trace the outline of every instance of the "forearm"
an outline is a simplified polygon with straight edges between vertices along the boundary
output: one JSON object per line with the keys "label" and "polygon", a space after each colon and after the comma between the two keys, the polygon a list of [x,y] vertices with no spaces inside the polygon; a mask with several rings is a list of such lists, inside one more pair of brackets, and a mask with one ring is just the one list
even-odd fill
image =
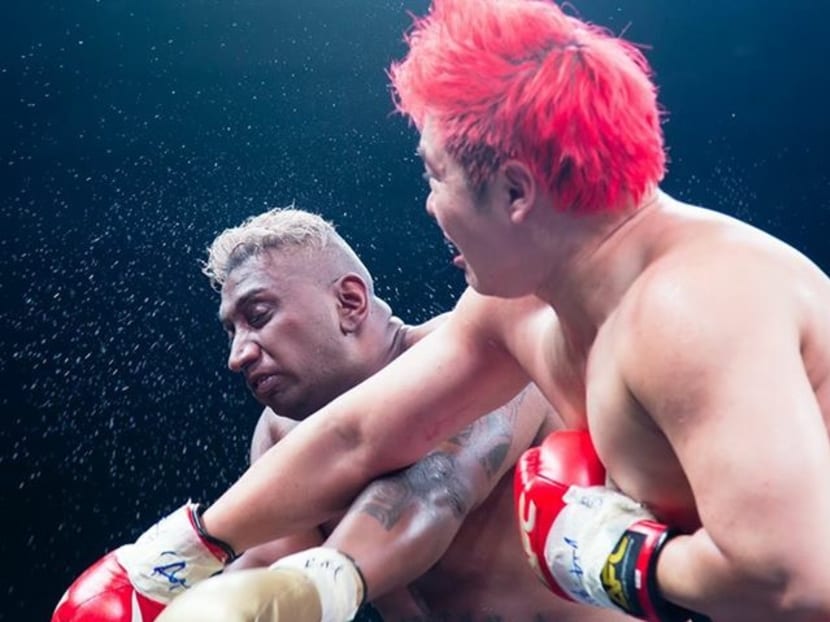
{"label": "forearm", "polygon": [[374,469],[364,468],[371,463],[364,458],[365,449],[356,438],[341,434],[330,427],[327,417],[311,418],[260,457],[231,488],[206,510],[202,518],[207,531],[239,551],[317,526],[344,509],[356,495],[384,466],[375,462]]}
{"label": "forearm", "polygon": [[363,493],[324,544],[335,548],[353,558],[361,570],[367,587],[367,599],[372,600],[406,586],[423,574],[442,557],[461,525],[466,513],[465,501],[455,492],[436,491],[424,496],[413,495],[413,481],[419,477],[409,470],[418,469],[417,465],[399,474],[376,481]]}
{"label": "forearm", "polygon": [[203,516],[206,531],[240,550],[321,524],[341,510],[375,477],[416,462],[442,441],[516,394],[527,380],[514,360],[494,346],[479,346],[487,356],[479,356],[476,340],[454,336],[451,331],[440,334],[449,322],[373,376],[341,396],[297,426],[286,438],[266,452]]}
{"label": "forearm", "polygon": [[537,390],[531,387],[502,407],[475,422],[411,467],[374,481],[359,497],[326,543],[354,558],[363,571],[370,599],[411,583],[435,564],[444,555],[469,513],[489,496],[514,463],[519,454],[528,447],[537,431],[550,413],[550,406]]}
{"label": "forearm", "polygon": [[794,560],[788,564],[779,559],[775,561],[765,558],[761,552],[754,556],[725,555],[703,528],[693,535],[676,537],[667,543],[660,555],[657,566],[657,582],[662,595],[668,600],[691,610],[705,614],[715,621],[744,622],[825,622],[830,619],[830,602],[826,585],[809,586],[806,577],[816,575],[804,567],[809,563],[805,558],[800,564]]}
{"label": "forearm", "polygon": [[[437,441],[426,437],[408,443],[405,448],[401,446],[401,434],[365,436],[363,427],[338,416],[337,406],[319,411],[259,458],[233,486],[206,510],[202,518],[206,531],[239,551],[320,525],[344,511],[355,497],[375,478],[413,463],[431,449],[428,443]],[[366,419],[379,418],[384,414],[366,408]]]}

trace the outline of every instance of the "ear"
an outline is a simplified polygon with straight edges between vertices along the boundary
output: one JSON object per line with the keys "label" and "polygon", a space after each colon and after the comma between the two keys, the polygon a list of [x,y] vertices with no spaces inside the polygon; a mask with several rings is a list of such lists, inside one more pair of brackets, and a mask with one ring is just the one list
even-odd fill
{"label": "ear", "polygon": [[538,187],[536,180],[528,166],[518,160],[510,159],[502,165],[503,178],[508,201],[508,214],[511,221],[519,224],[525,220],[535,204]]}
{"label": "ear", "polygon": [[368,286],[360,276],[354,273],[348,273],[337,280],[333,285],[338,304],[339,319],[341,331],[344,335],[356,332],[367,316],[369,311],[369,303]]}

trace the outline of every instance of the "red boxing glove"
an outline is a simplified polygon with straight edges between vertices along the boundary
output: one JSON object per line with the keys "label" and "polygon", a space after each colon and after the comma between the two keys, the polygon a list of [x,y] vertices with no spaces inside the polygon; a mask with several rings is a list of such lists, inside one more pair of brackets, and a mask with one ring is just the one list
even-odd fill
{"label": "red boxing glove", "polygon": [[52,622],[152,622],[173,598],[194,584],[219,572],[236,556],[230,547],[206,534],[199,521],[198,506],[188,503],[141,535],[135,543],[123,546],[107,554],[83,573],[67,590],[58,604],[52,617]]}
{"label": "red boxing glove", "polygon": [[588,433],[574,430],[564,430],[551,433],[539,446],[531,448],[523,453],[516,465],[514,479],[514,495],[523,547],[531,566],[544,583],[557,595],[565,599],[580,602],[566,592],[552,575],[544,554],[547,537],[555,518],[565,505],[563,497],[571,485],[592,486],[605,484],[605,470],[596,453]]}
{"label": "red boxing glove", "polygon": [[702,618],[665,600],[659,593],[656,583],[656,561],[662,548],[672,535],[668,527],[657,522],[648,510],[628,497],[605,486],[605,470],[594,449],[589,434],[583,431],[557,431],[548,436],[540,446],[526,451],[516,465],[514,490],[522,541],[531,565],[554,593],[571,601],[619,610],[650,622],[676,622]]}

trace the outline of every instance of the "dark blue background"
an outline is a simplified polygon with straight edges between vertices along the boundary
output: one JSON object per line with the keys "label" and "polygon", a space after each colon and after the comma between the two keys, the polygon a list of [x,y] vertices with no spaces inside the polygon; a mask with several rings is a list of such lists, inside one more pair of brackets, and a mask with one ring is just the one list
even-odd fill
{"label": "dark blue background", "polygon": [[[428,3],[372,0],[141,0],[74,0],[7,3],[0,45],[0,346],[1,350],[0,501],[0,620],[44,620],[70,580],[104,551],[124,542],[190,497],[209,502],[233,481],[245,465],[248,437],[260,409],[225,368],[226,342],[216,319],[217,297],[200,274],[198,263],[215,233],[253,213],[293,201],[335,220],[376,275],[380,292],[405,320],[416,322],[450,306],[462,284],[422,207],[424,196],[413,131],[392,110],[384,69],[404,52],[401,35],[410,22],[407,10],[422,14]],[[581,15],[647,45],[669,117],[665,127],[672,163],[664,188],[679,197],[743,217],[794,244],[828,270],[830,219],[827,111],[830,47],[824,28],[830,12],[822,2],[718,1],[574,0]]]}

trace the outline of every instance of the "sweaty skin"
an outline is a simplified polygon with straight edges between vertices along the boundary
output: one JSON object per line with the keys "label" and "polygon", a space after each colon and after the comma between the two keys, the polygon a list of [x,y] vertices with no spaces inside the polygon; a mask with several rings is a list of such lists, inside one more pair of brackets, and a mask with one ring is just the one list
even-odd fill
{"label": "sweaty skin", "polygon": [[[555,600],[530,569],[520,545],[513,506],[512,469],[504,464],[513,433],[505,424],[516,420],[518,407],[532,413],[546,413],[533,444],[561,425],[538,390],[529,389],[508,407],[478,421],[428,455],[426,459],[399,474],[377,480],[364,491],[343,518],[327,522],[320,529],[298,534],[250,550],[230,568],[237,569],[266,565],[287,554],[324,543],[359,559],[370,590],[370,598],[386,621],[443,619],[448,621],[479,620],[598,621],[627,620],[625,616]],[[263,451],[297,423],[264,411],[254,443]],[[418,561],[411,555],[396,555],[394,550],[417,538],[422,548],[445,549],[436,563],[420,574]],[[406,590],[395,589],[397,572],[415,577]],[[470,481],[490,492],[484,500],[474,498],[481,495],[470,487]],[[379,547],[377,534],[381,528],[389,541]]]}
{"label": "sweaty skin", "polygon": [[[562,424],[538,390],[530,385],[508,404],[477,420],[411,467],[370,484],[347,512],[318,527],[249,549],[228,570],[267,566],[283,556],[317,546],[331,546],[351,556],[360,566],[370,599],[386,620],[549,620],[610,622],[627,618],[553,599],[526,564],[513,509],[512,466],[523,451]],[[331,259],[324,255],[285,253],[272,249],[243,261],[230,272],[223,286],[220,317],[231,339],[228,367],[244,375],[256,398],[267,405],[260,418],[251,443],[252,464],[291,437],[301,418],[322,399],[331,399],[394,359],[447,320],[444,315],[418,326],[405,326],[382,301],[369,297],[365,281],[355,275],[332,281]],[[276,415],[276,410],[292,414],[293,418]]]}
{"label": "sweaty skin", "polygon": [[[672,199],[657,188],[666,171],[657,91],[646,59],[629,43],[563,12],[555,3],[518,0],[437,0],[407,36],[408,56],[389,69],[397,108],[416,125],[430,189],[425,208],[460,253],[454,260],[473,291],[464,295],[448,321],[369,380],[331,402],[266,454],[205,515],[206,528],[216,536],[242,547],[315,524],[346,504],[371,478],[411,463],[534,381],[568,427],[588,429],[610,479],[608,483],[684,534],[669,541],[656,561],[656,588],[667,600],[716,620],[735,622],[830,622],[830,438],[830,278],[786,243],[738,220]],[[803,218],[796,202],[789,213]]]}
{"label": "sweaty skin", "polygon": [[[502,406],[533,382],[568,428],[587,430],[607,471],[607,483],[681,533],[668,541],[647,574],[656,596],[718,622],[830,622],[830,420],[830,278],[795,249],[744,222],[672,199],[657,188],[665,173],[665,152],[655,87],[647,60],[632,44],[563,12],[555,3],[520,0],[436,0],[407,36],[408,57],[390,68],[395,106],[417,126],[429,187],[426,210],[460,252],[453,260],[470,286],[445,323],[369,378],[335,399],[305,405],[307,418],[266,453],[202,516],[206,530],[238,550],[319,525],[341,511],[376,477],[410,466],[474,421]],[[257,385],[259,391],[288,395],[305,377],[291,371]],[[289,330],[285,339],[300,359],[319,330],[298,342]],[[511,535],[476,540],[474,555],[484,555]],[[574,551],[568,569],[581,584],[588,580]],[[208,586],[222,596],[222,576]],[[354,538],[354,546],[372,546],[372,540]],[[354,354],[348,343],[332,353]],[[609,520],[596,506],[588,512]]]}
{"label": "sweaty skin", "polygon": [[[830,285],[819,269],[791,248],[746,224],[662,195],[604,235],[592,253],[561,272],[579,276],[572,281],[553,273],[533,297],[503,299],[467,292],[444,325],[376,375],[304,422],[285,442],[267,454],[204,515],[211,532],[241,547],[314,523],[342,505],[371,478],[410,463],[532,379],[570,427],[589,427],[612,482],[626,494],[647,504],[659,519],[684,527],[691,535],[670,541],[659,561],[657,579],[666,598],[716,619],[756,620],[821,618],[810,612],[830,607],[830,571],[823,562],[830,557],[830,493],[825,482],[830,469],[827,428],[830,405],[830,316]],[[307,493],[271,501],[260,491],[293,486]],[[477,273],[468,264],[468,279],[485,290],[502,275]],[[461,232],[439,215],[439,222],[451,238]],[[558,310],[558,317],[539,305],[540,297]],[[315,472],[297,482],[292,474]]]}

